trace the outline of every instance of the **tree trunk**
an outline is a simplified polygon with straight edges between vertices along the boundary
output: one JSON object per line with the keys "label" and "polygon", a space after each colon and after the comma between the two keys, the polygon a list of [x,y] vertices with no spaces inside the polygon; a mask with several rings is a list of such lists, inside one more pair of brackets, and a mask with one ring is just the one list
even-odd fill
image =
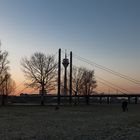
{"label": "tree trunk", "polygon": [[42,84],[41,97],[41,106],[44,106],[44,84]]}
{"label": "tree trunk", "polygon": [[75,100],[74,105],[77,105],[77,91],[75,91]]}
{"label": "tree trunk", "polygon": [[2,100],[1,105],[4,106],[5,106],[5,95],[2,95],[2,99],[1,102]]}
{"label": "tree trunk", "polygon": [[87,94],[86,97],[86,105],[89,105],[89,94]]}

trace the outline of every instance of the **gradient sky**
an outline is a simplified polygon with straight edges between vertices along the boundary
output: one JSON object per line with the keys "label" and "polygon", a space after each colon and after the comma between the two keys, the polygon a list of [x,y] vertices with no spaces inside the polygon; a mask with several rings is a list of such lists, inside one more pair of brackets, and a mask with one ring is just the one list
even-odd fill
{"label": "gradient sky", "polygon": [[[73,53],[116,71],[134,78],[140,81],[140,10],[140,0],[0,0],[0,39],[2,42],[2,50],[6,50],[9,52],[9,56],[12,76],[18,83],[22,82],[24,80],[24,76],[21,70],[20,62],[21,58],[25,56],[29,56],[35,52],[40,51],[46,53],[56,53],[60,47],[64,50],[67,49],[68,53],[70,50],[74,52]],[[140,86],[136,85],[113,76],[101,70],[94,67],[95,71],[95,75],[99,76],[133,92],[140,92]],[[87,67],[88,64],[81,62],[74,58],[74,63]],[[105,92],[108,90],[108,87],[104,88]],[[103,88],[101,85],[97,88]]]}

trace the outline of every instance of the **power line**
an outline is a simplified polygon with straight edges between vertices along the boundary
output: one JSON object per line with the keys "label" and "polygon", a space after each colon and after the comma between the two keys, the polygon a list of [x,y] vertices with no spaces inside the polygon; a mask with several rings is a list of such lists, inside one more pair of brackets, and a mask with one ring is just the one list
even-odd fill
{"label": "power line", "polygon": [[120,74],[120,73],[105,67],[94,62],[88,60],[79,56],[74,54],[73,56],[78,59],[84,62],[96,67],[106,71],[112,74],[120,77],[124,79],[134,83],[140,86],[140,81],[134,79],[130,77],[123,74]]}
{"label": "power line", "polygon": [[103,93],[105,93],[103,91],[99,89],[95,89],[95,93],[96,91],[98,95],[98,92]]}
{"label": "power line", "polygon": [[21,86],[22,84],[23,86],[23,82],[24,84],[26,80],[25,80],[21,82],[13,89],[15,90]]}
{"label": "power line", "polygon": [[119,86],[108,81],[103,79],[104,78],[100,78],[99,76],[96,76],[97,78],[109,84],[122,90],[128,93],[132,93],[127,90],[121,87],[119,87]]}
{"label": "power line", "polygon": [[35,91],[39,89],[40,88],[35,88],[37,89],[34,89],[27,93],[31,94]]}
{"label": "power line", "polygon": [[17,93],[17,95],[18,95],[24,91],[26,89],[30,87],[26,87],[24,88]]}
{"label": "power line", "polygon": [[[113,87],[108,84],[103,82],[99,80],[98,80],[100,83],[106,86],[116,90],[117,89]],[[126,93],[120,90],[117,90],[120,92],[124,94],[124,95],[128,95]]]}
{"label": "power line", "polygon": [[17,93],[18,94],[22,93],[25,89],[29,88],[32,84],[30,84],[24,88]]}
{"label": "power line", "polygon": [[[95,76],[95,80],[97,78],[109,84],[109,85],[112,85],[115,86],[113,87],[114,89],[117,88],[118,89],[118,88],[128,93],[132,93],[125,89],[124,88],[120,87],[118,85],[114,84],[106,80],[105,80],[103,78],[101,78],[99,76]],[[74,67],[79,68],[77,66]],[[98,81],[98,80],[97,80]],[[114,87],[115,87],[115,88]],[[101,91],[101,90],[100,90]],[[121,92],[122,92],[122,91]]]}

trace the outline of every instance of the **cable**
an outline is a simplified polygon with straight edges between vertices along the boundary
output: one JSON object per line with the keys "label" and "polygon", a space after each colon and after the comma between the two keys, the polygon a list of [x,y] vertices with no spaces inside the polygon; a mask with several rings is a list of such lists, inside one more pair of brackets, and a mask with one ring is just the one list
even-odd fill
{"label": "cable", "polygon": [[139,84],[140,84],[140,81],[134,79],[125,75],[119,73],[110,69],[100,65],[94,62],[88,60],[76,55],[76,57],[80,57],[81,60],[89,64],[93,65],[93,64],[97,67],[112,73],[112,74],[116,74],[120,76],[122,76],[122,78],[128,78],[126,79],[131,80]]}
{"label": "cable", "polygon": [[25,80],[21,82],[13,89],[15,90],[20,87],[23,83],[25,83],[26,80]]}
{"label": "cable", "polygon": [[30,94],[31,94],[35,91],[39,89],[40,88],[35,88],[37,89],[34,89],[27,93]]}
{"label": "cable", "polygon": [[103,81],[109,83],[107,84],[113,85],[113,86],[118,88],[128,93],[132,93],[127,90],[116,85],[108,81],[103,79],[103,78],[98,77],[100,76],[96,76],[97,78],[103,80]]}
{"label": "cable", "polygon": [[78,59],[91,65],[106,71],[112,74],[120,77],[134,83],[138,85],[140,85],[140,81],[134,79],[125,75],[119,73],[110,69],[98,64],[93,62],[81,57],[74,54],[73,56]]}
{"label": "cable", "polygon": [[[113,87],[99,80],[98,80],[100,83],[106,86],[116,90],[117,89]],[[126,93],[120,90],[117,90],[120,92],[124,94],[124,95],[128,95]]]}

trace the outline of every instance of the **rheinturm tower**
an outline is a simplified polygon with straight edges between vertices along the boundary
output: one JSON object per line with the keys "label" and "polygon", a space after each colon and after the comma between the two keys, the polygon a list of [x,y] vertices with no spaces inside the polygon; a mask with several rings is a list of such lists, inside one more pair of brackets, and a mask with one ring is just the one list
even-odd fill
{"label": "rheinturm tower", "polygon": [[64,67],[64,95],[67,95],[67,68],[69,64],[69,60],[67,58],[67,53],[65,53],[65,58],[64,58],[62,63]]}

